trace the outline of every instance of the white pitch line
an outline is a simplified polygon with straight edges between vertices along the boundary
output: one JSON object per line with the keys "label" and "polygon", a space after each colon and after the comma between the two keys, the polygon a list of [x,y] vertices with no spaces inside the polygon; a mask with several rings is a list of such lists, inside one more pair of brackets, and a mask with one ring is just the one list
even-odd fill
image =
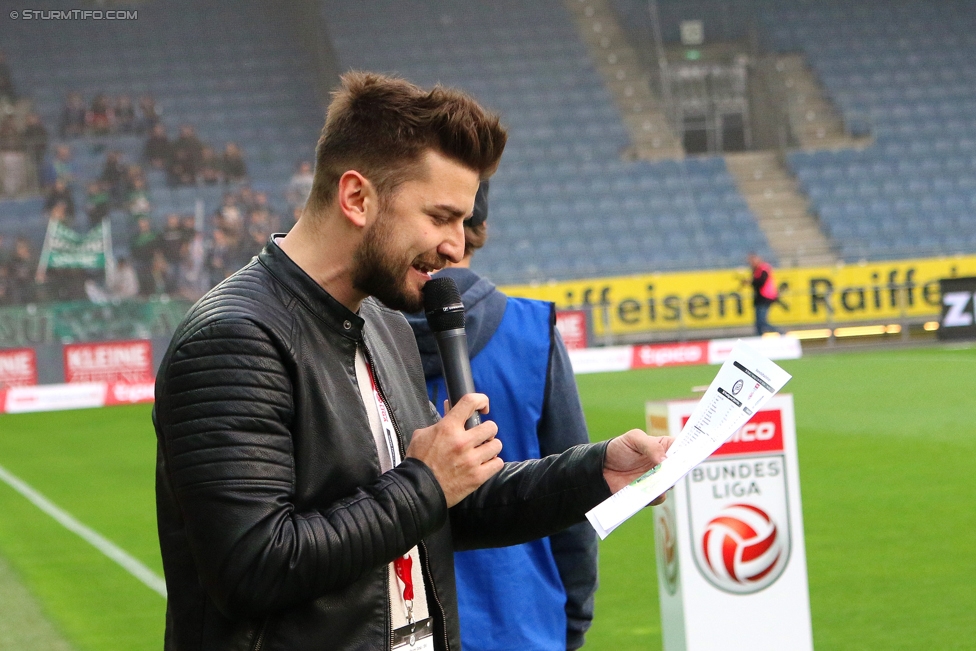
{"label": "white pitch line", "polygon": [[0,479],[70,531],[76,534],[119,565],[142,583],[164,598],[167,596],[165,581],[142,563],[112,542],[79,521],[0,465]]}

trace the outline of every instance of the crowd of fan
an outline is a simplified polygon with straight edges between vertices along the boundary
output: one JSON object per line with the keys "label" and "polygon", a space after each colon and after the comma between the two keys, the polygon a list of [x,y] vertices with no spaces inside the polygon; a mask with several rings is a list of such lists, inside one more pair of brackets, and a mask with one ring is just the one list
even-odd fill
{"label": "crowd of fan", "polygon": [[[39,252],[27,237],[0,237],[0,305],[20,305],[51,300],[92,300],[97,302],[164,295],[193,301],[250,260],[263,247],[272,233],[288,229],[298,218],[312,184],[312,164],[300,163],[284,195],[289,209],[283,214],[270,204],[267,193],[252,190],[247,181],[247,169],[241,148],[229,141],[220,154],[202,141],[191,125],[182,125],[176,137],[170,139],[153,96],[144,94],[135,104],[126,94],[115,98],[97,93],[88,104],[78,91],[66,96],[57,127],[58,140],[48,155],[49,134],[38,114],[30,112],[18,117],[11,111],[0,119],[0,159],[14,151],[30,164],[28,174],[42,191],[45,223],[57,222],[81,232],[99,226],[114,213],[124,215],[121,232],[113,232],[114,243],[129,241],[129,256],[120,256],[104,272],[73,269],[38,270]],[[168,187],[227,185],[221,205],[203,223],[194,215],[174,213],[166,215],[161,229],[154,224],[147,170],[160,170]],[[85,145],[95,151],[106,148],[105,135],[144,135],[141,161],[129,161],[121,152],[107,149],[99,177],[83,179],[77,173],[72,149],[75,139],[86,137]],[[16,99],[9,70],[0,51],[0,104]],[[6,173],[0,184],[0,193],[19,195],[30,180],[14,179],[8,186]],[[77,205],[75,189],[84,187],[84,205]]]}
{"label": "crowd of fan", "polygon": [[171,141],[168,137],[165,127],[160,123],[152,128],[144,148],[144,158],[153,168],[165,171],[168,185],[172,187],[201,184],[206,185],[216,185],[222,183],[235,183],[246,179],[247,171],[242,152],[236,143],[227,142],[222,155],[217,155],[212,147],[208,146],[199,139],[191,125],[185,125],[180,128],[179,136]]}
{"label": "crowd of fan", "polygon": [[[267,242],[272,233],[288,230],[300,214],[300,207],[286,217],[270,204],[266,193],[256,192],[246,185],[225,193],[221,205],[208,217],[210,229],[199,223],[196,215],[169,213],[161,229],[155,228],[149,212],[128,211],[133,231],[129,239],[129,255],[117,258],[115,267],[107,273],[98,272],[75,269],[48,269],[37,285],[38,255],[27,239],[18,236],[10,248],[0,235],[0,305],[17,305],[50,300],[66,301],[87,299],[98,302],[164,295],[194,302],[212,287],[246,264]],[[57,201],[51,208],[49,218],[70,223],[66,201]],[[93,209],[111,202],[111,193],[101,192],[96,201],[89,201],[89,220]]]}
{"label": "crowd of fan", "polygon": [[10,248],[0,236],[0,305],[14,305],[51,300],[67,301],[89,299],[97,302],[163,295],[193,301],[248,262],[266,243],[272,233],[288,230],[300,216],[312,179],[310,162],[300,164],[286,192],[290,212],[282,214],[270,203],[267,193],[255,191],[245,183],[225,192],[220,206],[209,217],[209,230],[192,215],[173,213],[167,215],[162,229],[155,229],[143,166],[128,164],[119,152],[108,151],[100,178],[89,183],[83,212],[74,202],[72,187],[75,181],[70,145],[58,145],[47,172],[54,179],[45,195],[44,209],[47,221],[58,221],[71,228],[81,230],[97,226],[115,209],[125,214],[129,235],[129,257],[119,257],[115,267],[102,278],[102,273],[75,269],[49,269],[39,285],[35,283],[39,257],[26,238],[18,237]]}
{"label": "crowd of fan", "polygon": [[130,249],[138,291],[135,295],[150,296],[164,294],[194,302],[208,290],[243,266],[260,251],[273,233],[288,229],[293,223],[271,206],[266,193],[254,191],[245,185],[224,194],[222,203],[209,218],[212,237],[205,237],[193,215],[168,214],[163,230],[156,231],[147,215],[136,220],[136,231],[131,240]]}
{"label": "crowd of fan", "polygon": [[134,134],[147,135],[143,152],[146,163],[155,169],[165,171],[169,187],[241,182],[247,178],[247,170],[242,151],[236,143],[228,142],[219,156],[211,146],[202,142],[191,125],[181,125],[178,137],[170,140],[153,97],[147,94],[138,99],[138,113],[128,95],[121,95],[113,101],[103,94],[96,95],[88,107],[79,92],[69,94],[62,111],[59,131],[63,139],[85,135]]}
{"label": "crowd of fan", "polygon": [[127,163],[119,151],[108,151],[105,156],[102,170],[99,176],[85,184],[84,222],[79,215],[79,208],[76,204],[74,187],[82,181],[75,172],[72,150],[68,144],[57,145],[54,154],[43,168],[42,176],[45,180],[44,201],[43,207],[46,219],[54,219],[73,229],[84,230],[97,226],[114,210],[125,211],[131,218],[150,214],[151,208],[149,200],[148,183],[143,166]]}
{"label": "crowd of fan", "polygon": [[134,134],[146,134],[160,121],[161,117],[153,97],[148,94],[141,97],[138,102],[138,110],[128,95],[121,95],[113,100],[103,93],[97,93],[88,106],[79,92],[70,92],[67,97],[61,112],[59,131],[61,138],[73,138],[85,135]]}

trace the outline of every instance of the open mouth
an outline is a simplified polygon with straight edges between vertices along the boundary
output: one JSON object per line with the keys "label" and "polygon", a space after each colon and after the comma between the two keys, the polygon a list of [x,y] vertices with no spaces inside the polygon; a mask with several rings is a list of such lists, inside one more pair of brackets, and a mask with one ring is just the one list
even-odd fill
{"label": "open mouth", "polygon": [[441,265],[432,264],[422,261],[417,260],[411,267],[412,269],[425,278],[429,280],[432,273],[437,271],[443,266]]}

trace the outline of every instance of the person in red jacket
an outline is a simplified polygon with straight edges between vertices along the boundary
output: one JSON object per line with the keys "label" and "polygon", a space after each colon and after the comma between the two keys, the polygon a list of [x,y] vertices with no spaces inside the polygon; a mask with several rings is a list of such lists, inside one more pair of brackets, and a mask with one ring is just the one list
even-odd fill
{"label": "person in red jacket", "polygon": [[767,332],[783,332],[778,328],[772,326],[768,320],[768,313],[771,305],[778,300],[778,289],[771,266],[755,253],[750,253],[747,259],[752,272],[751,284],[754,292],[755,323],[756,333],[760,336]]}

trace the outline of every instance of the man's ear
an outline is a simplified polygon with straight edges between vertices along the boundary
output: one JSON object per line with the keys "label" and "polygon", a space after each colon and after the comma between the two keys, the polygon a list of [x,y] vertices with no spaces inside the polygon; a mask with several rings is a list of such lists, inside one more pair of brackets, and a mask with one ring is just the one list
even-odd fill
{"label": "man's ear", "polygon": [[348,170],[339,178],[337,199],[340,210],[343,215],[350,223],[359,228],[364,228],[369,221],[370,213],[376,204],[376,194],[375,189],[371,182],[358,172],[354,170]]}

